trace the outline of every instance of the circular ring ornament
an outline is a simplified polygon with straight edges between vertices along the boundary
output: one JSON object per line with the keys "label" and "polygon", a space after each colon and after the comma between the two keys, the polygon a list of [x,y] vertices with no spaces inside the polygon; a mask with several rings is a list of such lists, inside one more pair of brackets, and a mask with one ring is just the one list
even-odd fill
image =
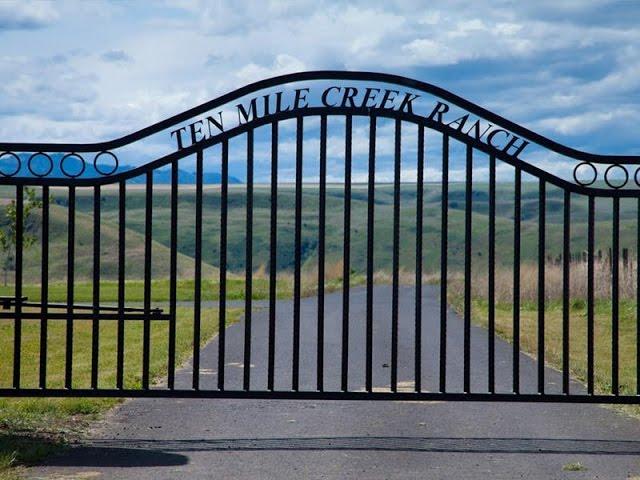
{"label": "circular ring ornament", "polygon": [[[592,185],[596,181],[597,177],[597,171],[594,165],[589,162],[582,162],[576,166],[573,172],[573,176],[576,183],[584,187]],[[592,174],[592,179],[580,179],[578,176],[578,171],[581,169],[585,170],[585,167],[591,170]]]}
{"label": "circular ring ornament", "polygon": [[3,157],[10,157],[14,159],[16,163],[16,167],[14,171],[7,173],[5,173],[0,167],[0,175],[8,177],[11,177],[15,175],[20,171],[21,167],[21,161],[20,157],[16,154],[12,152],[4,152],[0,154],[0,161],[1,161]]}
{"label": "circular ring ornament", "polygon": [[[629,177],[628,172],[626,168],[619,164],[611,164],[605,171],[605,181],[607,185],[611,188],[615,189],[619,189],[623,187],[627,184]],[[624,175],[624,179],[619,183],[611,182],[613,181],[609,178],[612,172],[616,171],[611,169],[621,170]]]}
{"label": "circular ring ornament", "polygon": [[638,185],[640,188],[640,168],[639,166],[634,175],[634,180],[637,186]]}
{"label": "circular ring ornament", "polygon": [[[116,155],[109,151],[102,151],[96,155],[93,162],[94,168],[100,175],[106,176],[111,175],[116,172],[119,167],[119,163],[118,159]],[[112,170],[108,171],[101,170],[98,163],[98,159],[102,156],[108,156],[112,158],[114,163]]]}
{"label": "circular ring ornament", "polygon": [[[54,165],[51,156],[46,153],[42,152],[36,152],[29,157],[27,164],[28,169],[31,174],[35,176],[40,178],[48,176],[52,172]],[[48,168],[44,171],[40,172],[35,168],[33,166],[33,161],[39,157],[44,157],[48,162]]]}
{"label": "circular ring ornament", "polygon": [[[82,175],[86,169],[86,165],[83,157],[78,154],[74,153],[69,153],[64,156],[61,160],[60,165],[61,170],[64,175],[70,178],[76,178]],[[81,161],[81,169],[76,173],[70,173],[66,170],[64,166],[65,161],[71,157],[73,157]]]}

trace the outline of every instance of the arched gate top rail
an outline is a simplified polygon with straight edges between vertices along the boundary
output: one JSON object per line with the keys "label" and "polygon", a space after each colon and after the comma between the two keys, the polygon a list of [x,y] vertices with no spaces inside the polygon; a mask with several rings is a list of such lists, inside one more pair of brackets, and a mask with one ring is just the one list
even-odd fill
{"label": "arched gate top rail", "polygon": [[[594,173],[594,182],[597,174],[594,164],[610,165],[607,171],[620,167],[626,176],[626,183],[638,182],[638,171],[630,174],[621,164],[640,165],[640,155],[616,155],[596,154],[575,149],[545,137],[438,86],[402,76],[384,73],[329,70],[302,72],[278,76],[252,83],[181,113],[122,137],[104,142],[90,143],[48,143],[0,142],[0,158],[11,156],[21,163],[16,153],[32,152],[31,157],[43,156],[47,158],[51,167],[44,174],[25,176],[2,173],[0,184],[65,185],[88,186],[106,184],[129,179],[187,156],[208,147],[266,124],[299,116],[326,115],[374,115],[379,117],[394,118],[425,126],[460,140],[505,162],[520,167],[526,172],[572,192],[615,197],[636,196],[636,192],[627,190],[608,184],[613,190],[578,181],[575,175],[581,164],[591,168]],[[582,162],[574,167],[575,184],[507,153],[476,140],[445,124],[409,111],[389,110],[383,108],[349,107],[317,107],[285,111],[253,119],[196,144],[173,152],[125,172],[117,172],[118,158],[112,151],[144,139],[160,132],[179,125],[192,118],[257,92],[274,87],[305,81],[353,81],[400,86],[431,95],[482,119],[508,130],[514,135],[567,158]],[[98,178],[80,178],[84,170],[85,161],[79,154],[86,152],[94,153],[93,162]],[[80,173],[68,174],[64,169],[64,160],[69,157],[80,157],[82,167]],[[59,169],[65,177],[53,178],[49,175],[53,169],[53,162],[47,153],[64,153]],[[116,162],[113,170],[104,171],[99,168],[98,159],[104,159],[110,157]],[[14,174],[21,170],[19,165]]]}
{"label": "arched gate top rail", "polygon": [[505,118],[459,96],[447,90],[429,83],[402,76],[384,73],[353,71],[340,71],[328,70],[303,72],[278,76],[252,83],[147,127],[113,140],[93,143],[50,143],[0,142],[0,151],[90,152],[96,152],[110,150],[122,147],[176,125],[198,115],[260,90],[295,82],[305,81],[336,80],[368,81],[393,84],[410,88],[436,96],[482,118],[495,123],[552,151],[573,159],[595,163],[627,163],[640,164],[640,155],[616,155],[598,154],[582,151],[559,143]]}

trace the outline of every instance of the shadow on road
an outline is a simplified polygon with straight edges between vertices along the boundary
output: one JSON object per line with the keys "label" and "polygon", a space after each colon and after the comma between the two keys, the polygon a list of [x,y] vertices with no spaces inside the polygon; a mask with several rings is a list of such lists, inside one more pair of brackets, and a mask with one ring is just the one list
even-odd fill
{"label": "shadow on road", "polygon": [[[51,466],[108,467],[142,467],[165,466],[178,466],[188,464],[188,457],[175,453],[167,452],[164,448],[150,449],[115,446],[95,446],[73,447],[62,455],[49,459],[44,465]],[[123,443],[114,441],[113,443]]]}
{"label": "shadow on road", "polygon": [[94,441],[90,446],[74,447],[66,454],[50,461],[48,465],[69,466],[113,466],[134,467],[184,465],[189,459],[178,452],[217,451],[271,451],[336,450],[430,452],[528,454],[534,453],[600,455],[640,455],[640,441],[527,438],[459,438],[437,437],[354,437],[204,439],[163,440],[143,439],[110,439]]}

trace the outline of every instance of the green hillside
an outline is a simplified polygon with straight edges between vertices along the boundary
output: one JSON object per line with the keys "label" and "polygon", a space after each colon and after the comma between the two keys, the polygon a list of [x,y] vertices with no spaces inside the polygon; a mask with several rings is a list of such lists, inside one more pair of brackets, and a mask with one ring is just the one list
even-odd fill
{"label": "green hillside", "polygon": [[[127,279],[139,279],[143,276],[144,251],[145,191],[141,185],[128,185],[126,218]],[[167,278],[169,270],[170,210],[170,190],[166,185],[154,187],[153,204],[153,278]],[[228,268],[233,272],[243,272],[245,259],[246,195],[245,186],[230,186],[228,200]],[[375,193],[375,270],[387,270],[391,267],[393,216],[393,186],[378,184]],[[180,186],[178,217],[179,277],[188,278],[193,276],[195,241],[195,189],[191,186]],[[204,191],[202,252],[205,276],[214,276],[219,262],[220,220],[220,186],[205,186]],[[440,260],[441,189],[439,184],[427,183],[425,189],[423,244],[424,267],[426,272],[438,272]],[[93,189],[77,189],[77,217],[76,274],[79,280],[90,278],[92,270]],[[114,279],[117,273],[117,245],[118,189],[106,186],[102,191],[102,279]],[[65,190],[52,188],[50,273],[52,282],[66,277],[66,243],[67,199]],[[277,268],[281,271],[291,271],[294,264],[294,223],[295,191],[292,185],[280,185],[278,199],[278,235]],[[497,263],[507,265],[513,261],[513,184],[500,182],[497,186],[496,225]],[[269,264],[270,189],[265,185],[257,185],[254,192],[253,259],[255,269]],[[353,272],[364,272],[366,262],[367,185],[354,184],[352,192],[351,255]],[[451,183],[449,195],[449,263],[452,269],[461,267],[464,260],[464,219],[465,197],[464,184]],[[330,184],[327,189],[326,257],[329,263],[342,260],[343,247],[343,186]],[[317,262],[318,234],[318,185],[305,184],[303,188],[302,235],[302,260],[310,268]],[[400,250],[402,267],[410,271],[415,265],[415,240],[416,186],[404,183],[401,190]],[[537,260],[538,216],[538,184],[525,182],[522,188],[522,261]],[[488,184],[475,182],[473,192],[473,249],[475,267],[482,268],[486,263],[488,240]],[[561,252],[563,225],[563,191],[553,187],[547,187],[547,256],[556,258]],[[572,195],[571,251],[576,254],[586,249],[587,219],[587,198]],[[611,242],[611,199],[598,199],[596,205],[596,249],[607,251]],[[634,249],[636,238],[636,201],[624,199],[621,203],[621,248]],[[40,251],[37,243],[25,257],[25,283],[39,282]],[[3,187],[0,193],[6,202],[15,190]]]}
{"label": "green hillside", "polygon": [[[391,265],[393,214],[393,186],[377,185],[375,195],[375,255],[376,269],[388,269]],[[246,199],[245,186],[234,186],[229,189],[228,206],[228,267],[233,271],[244,270]],[[441,189],[439,185],[428,183],[425,188],[423,243],[425,270],[433,272],[438,270],[440,262]],[[279,270],[292,270],[294,263],[294,225],[295,191],[292,185],[281,185],[278,197],[278,239],[277,266]],[[499,183],[497,187],[496,249],[498,263],[509,264],[513,253],[513,184]],[[254,191],[253,257],[255,267],[269,264],[270,191],[268,186],[258,184]],[[352,268],[359,272],[364,270],[366,262],[367,191],[365,185],[354,185],[352,192],[351,252]],[[220,205],[220,188],[211,186],[204,189],[203,225],[203,261],[217,266],[219,261]],[[455,269],[463,264],[465,191],[463,184],[452,183],[449,194],[449,263]],[[327,206],[326,253],[328,262],[342,259],[343,244],[343,185],[329,185],[327,189]],[[538,218],[538,189],[535,183],[522,183],[522,257],[525,262],[537,259]],[[415,245],[416,185],[404,184],[401,190],[401,214],[400,247],[402,266],[410,270],[415,264]],[[303,188],[302,231],[302,261],[315,265],[318,242],[318,185],[305,184]],[[486,257],[488,244],[488,184],[476,183],[473,190],[473,249],[479,266]],[[179,198],[178,248],[183,255],[193,256],[195,246],[195,189],[181,187]],[[563,225],[563,191],[548,186],[546,207],[547,237],[547,256],[556,257],[561,253]],[[170,195],[167,187],[154,189],[154,240],[164,245],[169,245]],[[587,223],[587,198],[572,195],[571,251],[576,254],[586,249]],[[599,199],[596,204],[596,249],[608,250],[611,240],[611,199]],[[621,248],[635,249],[636,225],[636,201],[624,199],[621,203]],[[144,233],[144,190],[131,188],[127,196],[127,227],[139,233]],[[117,220],[117,190],[103,190],[103,218],[114,225]],[[92,208],[92,195],[90,191],[78,196],[78,209],[90,213]]]}
{"label": "green hillside", "polygon": [[[49,278],[51,282],[66,280],[67,265],[68,211],[67,206],[58,204],[58,200],[54,195],[50,210]],[[79,281],[91,279],[93,270],[93,216],[81,211],[76,211],[75,279]],[[117,257],[118,235],[117,225],[104,220],[101,225],[101,274],[104,279],[112,279],[117,277]],[[142,279],[144,270],[144,236],[134,229],[128,227],[126,231],[126,274],[128,279]],[[24,253],[24,283],[39,283],[41,264],[41,210],[35,210],[32,217],[33,233],[39,240]],[[169,273],[169,248],[156,240],[152,244],[152,272],[154,277],[167,277]],[[179,276],[186,277],[193,276],[194,260],[179,252],[177,264]],[[208,275],[213,275],[215,268],[205,264],[203,272]],[[6,223],[6,217],[1,219]]]}

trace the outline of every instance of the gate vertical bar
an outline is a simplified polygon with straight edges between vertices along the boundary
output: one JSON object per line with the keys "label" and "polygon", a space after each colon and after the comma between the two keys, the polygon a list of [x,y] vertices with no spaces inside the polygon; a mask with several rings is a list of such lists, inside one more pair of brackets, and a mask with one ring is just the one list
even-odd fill
{"label": "gate vertical bar", "polygon": [[441,237],[440,278],[440,335],[439,348],[440,352],[439,377],[439,392],[446,393],[446,387],[447,327],[447,267],[448,245],[448,192],[449,170],[449,138],[447,134],[443,134],[442,153],[442,187],[441,210]]}
{"label": "gate vertical bar", "polygon": [[637,201],[636,236],[636,394],[640,396],[640,197]]}
{"label": "gate vertical bar", "polygon": [[318,220],[319,224],[318,255],[318,283],[317,306],[317,371],[316,373],[317,383],[316,387],[318,391],[323,391],[324,380],[323,376],[324,366],[324,336],[325,282],[325,232],[326,210],[326,155],[327,133],[327,116],[322,114],[320,128],[320,163],[319,168],[320,172],[319,197],[319,216]]}
{"label": "gate vertical bar", "polygon": [[124,329],[125,285],[125,243],[126,239],[125,235],[126,191],[126,185],[125,181],[120,181],[119,186],[118,219],[118,300],[117,348],[116,359],[117,364],[116,369],[116,387],[123,390],[124,366]]}
{"label": "gate vertical bar", "polygon": [[193,351],[192,388],[197,391],[200,387],[200,352],[201,330],[201,307],[202,285],[202,225],[203,203],[203,150],[198,150],[196,156],[196,176],[195,221],[195,242],[194,261],[195,265],[194,274],[194,310]]}
{"label": "gate vertical bar", "polygon": [[48,317],[49,278],[49,221],[50,205],[49,190],[49,186],[43,186],[42,191],[42,224],[41,247],[42,252],[41,259],[41,308],[40,353],[39,386],[42,390],[46,388],[47,368],[48,322]]}
{"label": "gate vertical bar", "polygon": [[570,215],[571,201],[570,192],[565,190],[564,194],[563,237],[563,307],[562,362],[562,382],[564,394],[569,394],[569,317],[570,287]]}
{"label": "gate vertical bar", "polygon": [[640,396],[640,197],[637,201],[636,234],[636,394]]}
{"label": "gate vertical bar", "polygon": [[617,196],[613,198],[613,226],[612,239],[613,243],[612,248],[612,366],[612,391],[613,395],[619,395],[619,241],[620,219],[620,200]]}
{"label": "gate vertical bar", "polygon": [[100,290],[100,237],[101,231],[100,227],[101,207],[101,191],[100,186],[95,186],[94,191],[93,220],[94,220],[93,231],[93,306],[92,333],[92,352],[91,375],[91,388],[98,389],[98,380],[99,338],[99,316]]}
{"label": "gate vertical bar", "polygon": [[351,207],[351,180],[352,158],[352,115],[347,115],[345,121],[345,164],[343,230],[343,281],[342,304],[342,342],[341,389],[346,392],[348,388],[349,337],[349,318],[350,296],[350,253]]}
{"label": "gate vertical bar", "polygon": [[594,395],[594,290],[595,286],[594,279],[594,240],[595,218],[595,197],[591,194],[588,199],[588,240],[587,273],[587,390],[590,395]]}
{"label": "gate vertical bar", "polygon": [[144,249],[144,274],[143,297],[144,311],[143,332],[142,371],[142,388],[146,390],[149,388],[150,347],[150,328],[151,288],[151,264],[152,258],[151,254],[152,242],[152,214],[153,192],[153,171],[146,172],[145,201],[145,225],[144,230],[145,234]]}
{"label": "gate vertical bar", "polygon": [[473,165],[473,151],[471,146],[467,144],[466,153],[466,169],[465,192],[465,228],[464,285],[464,361],[464,381],[463,390],[466,394],[470,392],[470,339],[471,317],[471,289],[472,257],[472,197]]}
{"label": "gate vertical bar", "polygon": [[278,186],[278,122],[272,122],[271,151],[271,186],[270,239],[269,284],[269,315],[268,338],[268,391],[274,391],[275,344],[276,312],[277,286],[277,232]]}
{"label": "gate vertical bar", "polygon": [[372,391],[372,372],[373,350],[373,284],[374,252],[375,188],[375,162],[376,140],[376,117],[370,114],[369,143],[368,176],[368,191],[367,200],[368,204],[367,213],[367,234],[366,301],[366,366],[365,385],[367,393]]}
{"label": "gate vertical bar", "polygon": [[15,264],[16,268],[14,282],[16,302],[14,328],[13,375],[13,388],[19,389],[21,381],[21,357],[22,335],[22,302],[23,240],[23,233],[24,189],[21,184],[16,187],[16,227]]}
{"label": "gate vertical bar", "polygon": [[74,269],[75,247],[75,199],[76,195],[75,186],[70,186],[68,196],[68,217],[67,262],[67,308],[66,331],[66,350],[65,373],[65,389],[72,389],[73,346],[73,332],[74,328],[73,323],[74,285]]}
{"label": "gate vertical bar", "polygon": [[545,263],[546,259],[545,255],[546,249],[546,184],[544,180],[540,180],[538,198],[539,203],[538,250],[538,333],[537,359],[538,379],[538,393],[544,394],[545,390],[545,291]]}
{"label": "gate vertical bar", "polygon": [[168,389],[174,389],[175,385],[175,372],[176,326],[177,304],[177,241],[178,219],[178,161],[173,161],[171,167],[171,193],[170,216],[171,231],[170,234],[170,261],[169,284],[169,308],[170,318],[169,322],[168,349]]}
{"label": "gate vertical bar", "polygon": [[489,393],[495,393],[495,227],[496,205],[496,160],[494,155],[491,155],[489,161],[489,216],[488,239],[488,389]]}
{"label": "gate vertical bar", "polygon": [[399,258],[400,254],[399,250],[400,232],[400,197],[401,153],[401,119],[395,119],[395,128],[394,167],[393,219],[392,285],[392,310],[391,353],[391,392],[397,392],[398,348],[398,328],[399,288]]}
{"label": "gate vertical bar", "polygon": [[247,132],[247,169],[246,202],[245,265],[245,320],[244,343],[243,378],[243,389],[247,391],[250,389],[251,345],[252,321],[252,302],[253,248],[253,204],[254,148],[254,133],[252,129]]}
{"label": "gate vertical bar", "polygon": [[513,338],[512,361],[513,369],[512,376],[513,380],[512,391],[517,394],[520,389],[520,273],[521,251],[521,169],[517,166],[515,167],[514,206],[514,242],[513,287]]}
{"label": "gate vertical bar", "polygon": [[422,265],[423,259],[422,255],[423,243],[423,220],[424,176],[424,125],[420,124],[418,128],[417,171],[416,202],[416,259],[415,282],[415,319],[414,332],[415,336],[414,341],[414,389],[417,393],[421,391],[422,363]]}
{"label": "gate vertical bar", "polygon": [[221,199],[220,228],[219,295],[219,324],[218,335],[219,339],[218,348],[218,389],[222,391],[225,389],[225,363],[226,331],[226,292],[227,244],[228,177],[228,141],[226,138],[222,143],[221,174]]}
{"label": "gate vertical bar", "polygon": [[292,390],[299,391],[299,370],[300,336],[301,268],[301,224],[302,204],[303,152],[303,117],[300,115],[296,117],[296,166],[295,189],[295,215],[294,264],[294,288],[293,321],[293,354],[292,377]]}

